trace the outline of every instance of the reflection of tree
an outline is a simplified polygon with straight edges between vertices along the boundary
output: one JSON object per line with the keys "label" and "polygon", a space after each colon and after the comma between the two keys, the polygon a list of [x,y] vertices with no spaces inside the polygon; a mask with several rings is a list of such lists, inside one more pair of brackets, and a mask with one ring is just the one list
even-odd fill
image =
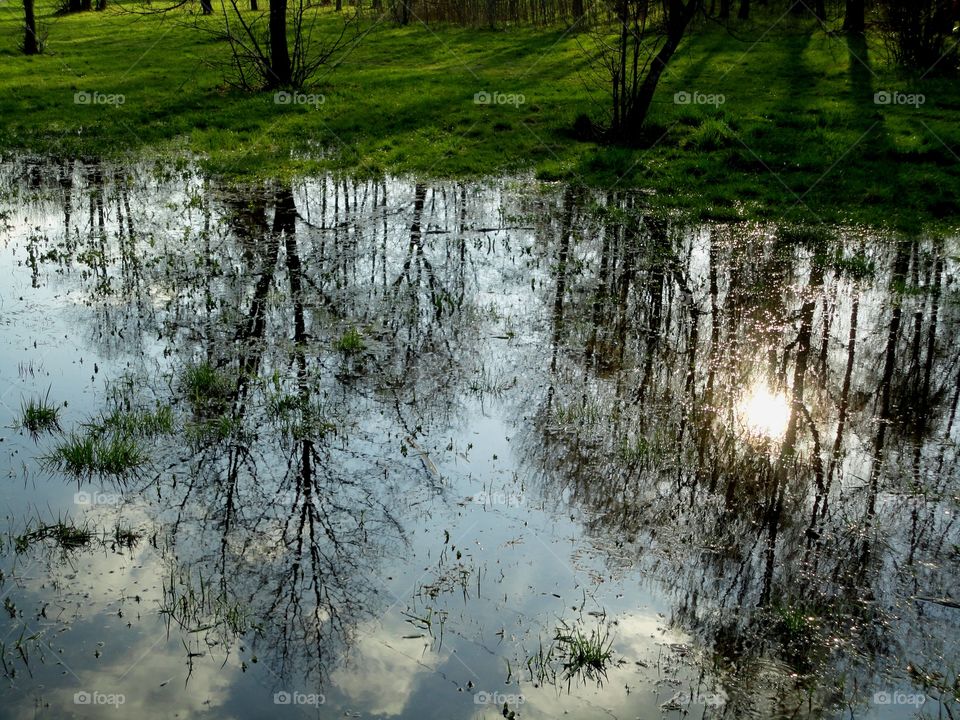
{"label": "reflection of tree", "polygon": [[[925,604],[907,597],[956,598],[956,579],[947,572],[957,532],[942,500],[957,491],[952,419],[959,399],[958,350],[949,343],[958,318],[949,281],[953,263],[938,240],[891,243],[863,237],[852,247],[818,233],[734,227],[688,228],[643,214],[640,195],[610,193],[600,199],[577,187],[538,199],[536,243],[518,250],[507,233],[488,233],[494,205],[462,187],[323,179],[298,186],[230,191],[194,174],[145,176],[81,163],[25,170],[39,192],[55,197],[55,214],[33,240],[37,282],[58,282],[50,271],[73,273],[93,309],[93,336],[105,353],[148,355],[162,373],[140,371],[141,385],[182,401],[187,369],[205,365],[219,378],[222,396],[200,409],[181,402],[183,432],[165,448],[148,492],[175,592],[202,583],[215,591],[206,612],[232,633],[238,607],[263,629],[254,647],[282,673],[319,672],[335,663],[355,624],[381,603],[374,577],[392,553],[401,552],[412,494],[433,495],[438,484],[419,454],[402,452],[428,444],[431,430],[457,424],[466,384],[483,362],[479,291],[541,292],[547,324],[540,336],[550,352],[521,382],[525,416],[540,403],[524,450],[549,500],[570,491],[590,533],[635,541],[637,563],[663,580],[675,595],[675,617],[721,656],[737,659],[741,679],[774,661],[801,673],[850,674],[863,686],[871,661],[882,671],[887,652],[936,667],[936,635],[951,637],[950,620],[920,620]],[[791,400],[783,436],[746,439],[738,406],[746,391],[760,383]],[[490,258],[529,254],[516,267],[547,267],[542,275],[507,278]],[[863,665],[846,669],[824,650],[826,636],[840,638]],[[336,348],[348,330],[364,339],[354,353]],[[901,628],[909,625],[926,632],[907,643]],[[206,625],[200,616],[183,616],[192,630]],[[904,620],[886,626],[896,605]],[[781,686],[778,703],[794,697]]]}
{"label": "reflection of tree", "polygon": [[[607,196],[596,213],[570,208],[567,197],[556,207],[557,231],[544,225],[540,233],[552,237],[551,262],[581,271],[555,275],[546,297],[555,318],[549,390],[525,450],[543,474],[543,493],[574,498],[592,532],[632,541],[644,550],[637,559],[678,593],[678,621],[696,630],[720,655],[739,659],[742,679],[753,658],[778,658],[800,673],[812,673],[828,663],[828,637],[841,637],[868,660],[858,667],[833,666],[834,674],[852,673],[868,686],[887,652],[911,653],[936,666],[944,630],[929,630],[920,641],[909,634],[924,624],[922,607],[908,602],[911,613],[888,626],[888,608],[933,586],[945,597],[957,596],[956,577],[945,570],[958,534],[946,510],[957,487],[954,451],[942,452],[949,429],[957,352],[949,342],[957,317],[941,303],[945,259],[941,242],[865,241],[858,252],[821,233],[787,229],[772,238],[731,227],[681,232],[643,216],[630,197]],[[789,415],[781,437],[749,440],[738,416],[740,399],[757,383],[775,387],[789,398]],[[566,229],[567,217],[582,212],[582,231]]]}
{"label": "reflection of tree", "polygon": [[[473,289],[484,261],[481,243],[467,241],[468,221],[480,205],[461,188],[322,181],[298,187],[255,187],[236,193],[191,173],[155,177],[79,162],[67,170],[33,172],[41,186],[56,195],[63,217],[36,240],[37,267],[71,272],[89,263],[83,277],[96,324],[93,338],[110,351],[153,355],[164,376],[141,375],[137,382],[183,406],[183,431],[161,451],[161,470],[143,490],[164,530],[157,544],[170,568],[164,583],[169,618],[183,625],[191,653],[249,631],[248,646],[282,675],[322,673],[334,664],[357,624],[387,602],[375,580],[385,560],[404,549],[403,517],[417,494],[436,492],[424,482],[424,461],[401,453],[404,445],[454,416],[464,383],[477,363]],[[213,397],[190,404],[186,371],[201,366],[216,379]],[[353,356],[337,350],[337,340],[347,328],[359,328],[366,348]]]}

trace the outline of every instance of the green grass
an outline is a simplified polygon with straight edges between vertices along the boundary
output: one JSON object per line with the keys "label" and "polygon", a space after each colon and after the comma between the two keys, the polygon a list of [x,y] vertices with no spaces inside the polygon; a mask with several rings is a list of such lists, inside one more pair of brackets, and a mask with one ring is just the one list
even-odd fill
{"label": "green grass", "polygon": [[346,354],[355,354],[363,351],[366,347],[361,334],[356,328],[350,328],[336,341],[335,345],[336,349]]}
{"label": "green grass", "polygon": [[171,434],[174,430],[174,420],[172,408],[168,405],[159,405],[153,410],[143,409],[123,410],[116,408],[101,417],[93,426],[101,433],[110,432],[130,437],[153,437]]}
{"label": "green grass", "polygon": [[44,458],[48,464],[71,475],[78,477],[87,477],[95,473],[116,476],[124,476],[134,471],[147,461],[147,456],[134,437],[120,433],[111,433],[103,434],[94,430],[83,434],[71,433]]}
{"label": "green grass", "polygon": [[613,639],[606,625],[601,625],[586,632],[580,625],[572,626],[562,620],[555,632],[552,642],[546,647],[540,642],[537,652],[527,657],[526,664],[532,682],[555,684],[559,681],[570,683],[576,678],[599,682],[605,679],[609,667],[614,664]]}
{"label": "green grass", "polygon": [[605,627],[593,628],[586,634],[581,627],[571,628],[562,624],[557,630],[555,642],[563,659],[564,669],[568,676],[579,674],[590,676],[597,673],[604,673],[613,656],[612,647],[612,638]]}
{"label": "green grass", "polygon": [[[654,206],[711,219],[764,218],[887,225],[907,229],[956,226],[960,182],[960,84],[950,79],[901,75],[887,59],[881,37],[858,46],[809,22],[758,11],[754,20],[735,24],[732,33],[712,23],[700,24],[681,47],[660,86],[640,147],[628,149],[574,141],[570,129],[580,113],[605,121],[606,89],[593,80],[580,45],[590,39],[562,28],[488,30],[379,24],[310,89],[326,98],[320,106],[275,104],[271,93],[247,94],[225,89],[217,63],[227,58],[227,46],[192,28],[186,15],[146,16],[123,12],[135,7],[121,1],[103,12],[54,17],[51,1],[38,4],[39,21],[48,32],[46,54],[28,59],[17,52],[20,18],[13,5],[0,18],[0,149],[55,155],[122,157],[133,149],[164,161],[195,156],[214,173],[244,181],[265,176],[289,178],[330,169],[364,175],[410,173],[427,178],[466,178],[531,171],[542,179],[582,182],[600,187],[645,188]],[[874,93],[882,90],[921,93],[927,101],[919,107],[874,104]],[[524,94],[521,105],[477,105],[472,98],[480,91]],[[674,104],[674,94],[683,91],[725,96],[721,105]],[[123,105],[75,104],[78,91],[124,95]],[[323,32],[332,32],[336,23],[332,9]]]}
{"label": "green grass", "polygon": [[44,397],[32,397],[21,400],[20,418],[17,422],[17,426],[28,431],[35,440],[40,434],[60,429],[59,420],[60,407],[49,402],[49,389]]}
{"label": "green grass", "polygon": [[188,402],[198,416],[208,418],[220,415],[228,408],[236,387],[235,380],[227,373],[207,363],[200,363],[187,366],[182,376],[181,386]]}

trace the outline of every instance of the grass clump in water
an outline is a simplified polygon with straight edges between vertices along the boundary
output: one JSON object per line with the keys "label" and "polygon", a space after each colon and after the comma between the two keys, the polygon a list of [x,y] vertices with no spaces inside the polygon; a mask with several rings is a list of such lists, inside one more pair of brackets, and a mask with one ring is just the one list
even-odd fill
{"label": "grass clump in water", "polygon": [[88,527],[74,525],[61,519],[57,522],[49,525],[45,524],[28,530],[16,537],[14,543],[16,552],[21,553],[26,552],[32,544],[49,539],[65,550],[72,550],[88,545],[93,538],[93,534]]}
{"label": "grass clump in water", "polygon": [[565,674],[569,679],[575,675],[583,675],[589,678],[605,674],[607,665],[613,659],[612,638],[605,627],[593,628],[587,635],[580,627],[570,628],[564,624],[557,631],[555,642],[559,650]]}
{"label": "grass clump in water", "polygon": [[45,458],[52,466],[78,477],[89,476],[95,473],[108,475],[123,476],[135,470],[147,461],[146,455],[134,437],[119,433],[103,435],[94,432],[81,435],[73,432]]}
{"label": "grass clump in water", "polygon": [[102,430],[109,431],[129,437],[153,437],[172,434],[174,430],[174,418],[172,409],[170,405],[160,405],[154,410],[137,409],[131,410],[114,409],[110,414],[102,416],[98,427]]}
{"label": "grass clump in water", "polygon": [[541,684],[548,682],[555,685],[558,680],[564,681],[569,685],[576,676],[590,681],[601,682],[607,677],[607,668],[614,663],[612,645],[613,640],[607,627],[602,625],[587,632],[580,627],[572,627],[561,620],[561,624],[556,630],[552,643],[546,649],[541,642],[537,653],[529,657],[526,664],[532,679]]}
{"label": "grass clump in water", "polygon": [[184,392],[189,403],[198,416],[209,417],[220,414],[229,406],[236,384],[232,377],[209,363],[205,362],[188,366],[184,372],[181,383]]}
{"label": "grass clump in water", "polygon": [[36,441],[41,433],[60,429],[59,420],[60,408],[52,404],[49,399],[49,389],[44,397],[33,397],[21,400],[21,410],[20,417],[17,423],[17,427],[27,430]]}
{"label": "grass clump in water", "polygon": [[350,328],[336,341],[335,346],[337,350],[347,354],[355,354],[361,352],[366,349],[366,345],[359,331],[355,328]]}

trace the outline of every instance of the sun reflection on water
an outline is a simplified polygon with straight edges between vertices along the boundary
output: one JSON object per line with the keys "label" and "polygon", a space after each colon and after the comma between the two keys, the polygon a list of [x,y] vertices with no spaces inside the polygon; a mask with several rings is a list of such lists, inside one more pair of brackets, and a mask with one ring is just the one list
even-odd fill
{"label": "sun reflection on water", "polygon": [[784,393],[780,392],[772,392],[764,382],[751,387],[738,406],[738,416],[750,435],[772,439],[779,439],[784,435],[789,421],[790,411],[790,405]]}

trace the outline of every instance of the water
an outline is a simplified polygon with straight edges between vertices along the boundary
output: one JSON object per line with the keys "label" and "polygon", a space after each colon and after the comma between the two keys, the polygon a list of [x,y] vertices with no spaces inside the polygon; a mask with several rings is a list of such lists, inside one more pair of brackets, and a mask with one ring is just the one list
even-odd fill
{"label": "water", "polygon": [[[3,717],[219,717],[493,718],[536,718],[947,717],[956,711],[958,584],[956,409],[960,389],[955,239],[887,236],[858,229],[685,224],[648,215],[641,194],[605,193],[505,179],[478,184],[318,178],[289,185],[224,186],[189,165],[114,166],[17,158],[3,163],[0,280],[0,450],[2,458]],[[58,406],[57,426],[32,433],[16,426],[30,397]],[[100,469],[71,469],[55,455],[70,439],[94,441]]]}

